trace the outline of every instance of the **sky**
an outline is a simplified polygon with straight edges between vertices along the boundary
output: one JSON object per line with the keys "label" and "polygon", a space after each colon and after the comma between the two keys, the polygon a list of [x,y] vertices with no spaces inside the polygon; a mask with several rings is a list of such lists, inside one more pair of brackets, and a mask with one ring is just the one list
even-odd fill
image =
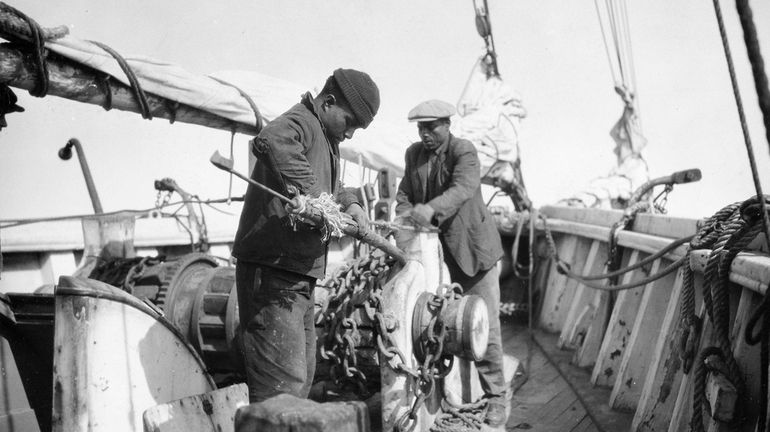
{"label": "sky", "polygon": [[[377,119],[395,124],[406,123],[406,112],[425,99],[457,100],[476,60],[484,51],[484,43],[475,30],[473,0],[258,0],[222,2],[179,0],[76,0],[52,2],[7,1],[46,27],[67,25],[75,37],[103,42],[124,55],[141,54],[177,64],[201,75],[224,70],[252,70],[317,89],[338,66],[367,71],[380,86],[382,102]],[[61,161],[56,152],[72,136],[82,141],[104,211],[151,208],[157,199],[152,180],[173,177],[182,188],[207,200],[228,196],[228,177],[207,162],[214,150],[228,154],[231,140],[229,132],[158,120],[146,121],[136,114],[82,104],[51,96],[40,100],[19,89],[16,93],[26,112],[7,116],[9,127],[0,131],[0,219],[32,218],[91,213],[92,208],[77,160]],[[609,131],[623,110],[613,82],[593,1],[519,0],[488,0],[501,75],[520,95],[528,114],[522,123],[520,141],[523,176],[534,205],[543,207],[584,188],[592,178],[608,173],[614,162]],[[642,126],[649,143],[644,153],[652,178],[689,168],[700,168],[704,174],[700,183],[677,186],[669,198],[669,215],[696,218],[708,216],[723,206],[755,194],[712,3],[703,1],[629,0],[628,13]],[[770,192],[770,156],[734,2],[721,3],[764,190]],[[752,1],[764,57],[770,58],[770,3]],[[248,136],[237,135],[234,140],[237,169],[246,171]],[[243,194],[246,186],[235,179],[233,195]],[[238,214],[237,205],[224,210]]]}

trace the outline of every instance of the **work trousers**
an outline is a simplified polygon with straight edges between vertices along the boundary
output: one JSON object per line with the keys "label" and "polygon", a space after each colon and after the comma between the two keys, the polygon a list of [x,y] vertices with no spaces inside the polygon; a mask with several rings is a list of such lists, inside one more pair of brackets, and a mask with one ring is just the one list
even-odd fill
{"label": "work trousers", "polygon": [[475,294],[483,298],[487,305],[489,324],[489,337],[486,352],[482,360],[475,362],[479,375],[481,386],[486,398],[504,398],[507,390],[503,370],[503,357],[501,337],[501,328],[499,316],[500,303],[499,274],[498,268],[494,266],[487,270],[483,270],[472,276],[466,275],[459,267],[450,254],[445,250],[445,262],[448,268],[452,282],[460,284],[465,295]]}
{"label": "work trousers", "polygon": [[236,266],[236,279],[243,355],[250,403],[260,402],[278,394],[286,393],[306,399],[311,387],[316,365],[316,339],[314,323],[314,301],[313,292],[316,280],[308,276],[256,264],[239,261]]}

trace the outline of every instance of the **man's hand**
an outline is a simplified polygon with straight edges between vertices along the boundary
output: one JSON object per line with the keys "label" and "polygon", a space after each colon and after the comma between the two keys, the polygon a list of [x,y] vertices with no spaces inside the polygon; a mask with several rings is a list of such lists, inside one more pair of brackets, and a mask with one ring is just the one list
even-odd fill
{"label": "man's hand", "polygon": [[287,185],[287,197],[291,199],[293,203],[287,203],[283,206],[288,213],[298,213],[302,206],[301,203],[300,193],[298,188],[292,185]]}
{"label": "man's hand", "polygon": [[345,211],[345,213],[351,216],[352,219],[357,223],[359,232],[365,232],[368,228],[369,222],[369,218],[367,214],[362,207],[362,206],[357,203],[352,203]]}
{"label": "man's hand", "polygon": [[431,222],[433,216],[435,211],[432,207],[426,204],[416,204],[411,211],[410,216],[414,221],[420,225],[425,227],[429,227],[433,226]]}

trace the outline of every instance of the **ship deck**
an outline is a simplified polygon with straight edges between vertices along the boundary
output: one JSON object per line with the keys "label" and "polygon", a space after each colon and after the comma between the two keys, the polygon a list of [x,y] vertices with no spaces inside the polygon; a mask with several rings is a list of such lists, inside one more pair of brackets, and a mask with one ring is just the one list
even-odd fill
{"label": "ship deck", "polygon": [[610,410],[607,402],[611,389],[591,386],[590,381],[590,369],[579,368],[571,364],[572,351],[558,349],[556,343],[559,334],[551,334],[536,329],[530,332],[526,325],[511,321],[503,321],[502,326],[503,347],[505,354],[513,356],[520,360],[525,370],[525,376],[514,378],[512,385],[514,389],[510,413],[506,426],[507,431],[529,430],[535,432],[588,432],[621,431],[630,430],[633,414]]}

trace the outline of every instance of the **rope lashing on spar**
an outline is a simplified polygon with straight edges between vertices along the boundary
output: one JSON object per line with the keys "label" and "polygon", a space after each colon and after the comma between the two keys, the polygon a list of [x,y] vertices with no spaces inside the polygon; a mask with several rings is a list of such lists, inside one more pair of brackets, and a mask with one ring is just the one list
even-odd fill
{"label": "rope lashing on spar", "polygon": [[[148,120],[152,120],[152,115],[147,97],[130,65],[128,63],[118,52],[105,44],[97,41],[88,41],[97,46],[112,56],[116,61],[125,74],[130,84],[131,89],[140,111],[143,118]],[[107,85],[107,89],[109,90],[109,82],[106,78],[104,81]],[[171,117],[175,117],[174,113]]]}
{"label": "rope lashing on spar", "polygon": [[29,35],[24,35],[29,38],[34,46],[33,58],[38,72],[35,85],[29,92],[32,96],[39,97],[43,97],[47,95],[49,87],[49,74],[46,59],[48,53],[45,47],[45,40],[44,31],[36,21],[22,12],[4,3],[0,3],[0,10],[12,13],[25,22],[28,27]]}

